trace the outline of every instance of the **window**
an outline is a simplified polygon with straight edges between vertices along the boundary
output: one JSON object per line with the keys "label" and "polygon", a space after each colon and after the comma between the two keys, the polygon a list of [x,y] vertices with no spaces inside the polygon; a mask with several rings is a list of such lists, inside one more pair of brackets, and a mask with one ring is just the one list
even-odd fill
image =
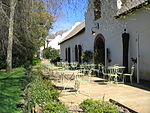
{"label": "window", "polygon": [[101,1],[99,0],[94,0],[94,20],[96,20],[100,18],[101,16]]}
{"label": "window", "polygon": [[80,45],[75,45],[75,61],[81,63],[82,50],[82,46]]}
{"label": "window", "polygon": [[68,59],[68,55],[67,48],[65,50],[65,57],[66,57],[65,61],[69,60]]}
{"label": "window", "polygon": [[78,62],[78,48],[76,44],[75,47],[75,61]]}
{"label": "window", "polygon": [[71,50],[69,46],[68,51],[68,61],[70,64],[71,60]]}
{"label": "window", "polygon": [[79,57],[78,60],[80,64],[81,62],[82,50],[82,46],[80,45],[78,45],[78,51]]}

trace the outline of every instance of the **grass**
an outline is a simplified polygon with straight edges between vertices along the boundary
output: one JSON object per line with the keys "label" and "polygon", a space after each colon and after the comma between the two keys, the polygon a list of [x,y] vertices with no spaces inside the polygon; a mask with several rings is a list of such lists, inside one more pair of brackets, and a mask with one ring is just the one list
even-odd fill
{"label": "grass", "polygon": [[26,84],[27,82],[24,77],[25,73],[25,69],[23,68],[16,68],[12,70],[14,71],[13,72],[9,74],[4,71],[6,70],[0,70],[0,113],[20,113],[21,111],[21,109],[19,108],[17,108],[17,104],[19,104],[19,103],[23,98],[23,90],[22,90]]}

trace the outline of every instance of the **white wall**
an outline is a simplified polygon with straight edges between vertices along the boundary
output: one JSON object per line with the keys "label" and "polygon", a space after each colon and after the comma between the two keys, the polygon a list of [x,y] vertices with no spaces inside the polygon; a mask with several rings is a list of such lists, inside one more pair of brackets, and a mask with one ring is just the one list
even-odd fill
{"label": "white wall", "polygon": [[92,48],[91,44],[92,46],[91,42],[89,42],[86,40],[90,38],[86,36],[85,32],[83,32],[79,34],[73,38],[68,40],[69,41],[63,42],[64,43],[60,44],[61,56],[62,61],[65,61],[65,49],[69,47],[70,47],[71,51],[71,62],[75,62],[75,45],[81,45],[82,47],[82,52],[88,50],[92,51],[93,46]]}
{"label": "white wall", "polygon": [[[116,11],[117,10],[112,10],[116,7],[115,2],[111,0],[108,1],[110,2],[102,1],[102,17],[99,19],[95,21],[93,20],[94,16],[92,9],[88,10],[86,14],[86,18],[85,23],[86,21],[86,34],[91,38],[91,36],[93,40],[92,41],[88,41],[86,42],[91,42],[92,46],[94,44],[93,42],[96,36],[97,35],[94,36],[91,35],[91,28],[94,27],[94,23],[97,22],[99,23],[100,27],[100,29],[95,29],[96,33],[96,34],[100,34],[99,33],[103,35],[105,39],[105,48],[109,48],[111,53],[110,53],[112,61],[110,64],[108,64],[107,60],[104,61],[106,62],[105,64],[111,65],[118,64],[122,65],[122,53],[123,55],[122,46],[122,33],[125,31],[122,31],[126,28],[128,33],[130,34],[129,49],[129,69],[131,66],[131,61],[130,59],[131,57],[136,58],[138,57],[137,54],[137,38],[139,37],[139,62],[140,68],[139,66],[140,74],[140,78],[147,80],[150,80],[150,12],[147,10],[141,8],[136,11],[134,11],[132,15],[127,15],[125,19],[116,19],[114,18],[114,14]],[[114,8],[110,8],[110,6],[113,7],[115,7]],[[90,8],[93,4],[91,4],[91,6],[89,5]],[[91,40],[92,39],[87,39],[87,40]]]}
{"label": "white wall", "polygon": [[[122,19],[119,18],[117,19],[114,18],[115,12],[116,12],[117,4],[118,3],[113,0],[108,0],[108,2],[105,0],[102,1],[102,14],[101,18],[95,21],[94,20],[94,15],[92,7],[93,7],[92,1],[94,0],[89,0],[90,2],[89,7],[85,15],[86,15],[85,22],[86,27],[85,28],[85,32],[79,35],[78,35],[71,39],[61,44],[61,57],[65,62],[65,48],[70,47],[71,47],[71,61],[75,61],[75,57],[74,53],[75,53],[74,49],[75,45],[82,45],[83,49],[83,51],[88,50],[94,51],[94,41],[96,37],[98,34],[102,34],[104,36],[105,40],[105,54],[106,52],[106,48],[109,48],[112,62],[108,64],[107,59],[105,59],[105,64],[110,65],[118,64],[122,65],[122,59],[123,55],[122,46],[122,34],[124,31],[124,29],[127,29],[127,31],[130,35],[129,48],[129,67],[130,69],[132,63],[130,59],[131,57],[135,58],[139,57],[139,70],[140,74],[139,74],[141,79],[150,80],[150,12],[146,10],[145,9],[145,8],[138,9],[132,13],[134,14],[132,15],[126,15],[126,18]],[[99,29],[93,29],[91,28],[95,26],[94,23],[99,23],[100,27]],[[137,39],[139,36],[139,55],[137,55]],[[95,31],[97,35],[92,35],[92,33],[91,29]],[[137,71],[136,69],[135,76],[136,76]]]}
{"label": "white wall", "polygon": [[[130,16],[127,16],[127,18],[125,20],[127,24],[127,28],[131,36],[130,37],[130,57],[139,57],[139,72],[140,78],[147,80],[150,80],[150,12],[148,10],[142,9],[137,11],[136,11],[134,15]],[[136,40],[139,36],[139,55],[137,55],[137,42]]]}

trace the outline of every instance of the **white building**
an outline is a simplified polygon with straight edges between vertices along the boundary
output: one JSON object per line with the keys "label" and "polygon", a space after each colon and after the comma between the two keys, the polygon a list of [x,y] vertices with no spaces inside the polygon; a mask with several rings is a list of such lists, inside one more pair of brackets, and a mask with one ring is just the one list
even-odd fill
{"label": "white building", "polygon": [[[148,10],[150,7],[149,0],[94,0],[89,0],[88,9],[86,13],[85,24],[83,23],[76,27],[72,33],[71,33],[61,41],[60,45],[61,49],[61,57],[63,61],[67,60],[68,61],[81,61],[76,59],[76,47],[78,52],[82,52],[88,50],[95,52],[95,50],[99,50],[100,61],[107,66],[116,64],[128,66],[129,70],[132,64],[131,58],[137,59],[136,68],[136,72],[135,74],[138,80],[138,78],[146,80],[150,80],[150,11]],[[127,42],[129,37],[129,47],[124,47],[122,45],[128,46]],[[127,33],[127,34],[123,35],[125,28]],[[123,39],[127,40],[124,45],[123,43]],[[123,55],[123,48],[125,50]],[[77,55],[80,56],[82,55]]]}

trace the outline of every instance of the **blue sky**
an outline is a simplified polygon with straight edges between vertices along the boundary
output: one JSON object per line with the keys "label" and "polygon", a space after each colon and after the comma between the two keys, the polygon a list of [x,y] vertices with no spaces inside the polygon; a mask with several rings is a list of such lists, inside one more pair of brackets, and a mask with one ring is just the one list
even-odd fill
{"label": "blue sky", "polygon": [[85,19],[85,12],[87,8],[87,0],[74,0],[75,2],[71,4],[64,4],[62,8],[62,12],[64,13],[61,13],[57,19],[57,20],[53,25],[53,29],[49,31],[51,32],[49,33],[54,33],[58,31],[63,30],[71,29],[72,26],[77,22],[83,22]]}

